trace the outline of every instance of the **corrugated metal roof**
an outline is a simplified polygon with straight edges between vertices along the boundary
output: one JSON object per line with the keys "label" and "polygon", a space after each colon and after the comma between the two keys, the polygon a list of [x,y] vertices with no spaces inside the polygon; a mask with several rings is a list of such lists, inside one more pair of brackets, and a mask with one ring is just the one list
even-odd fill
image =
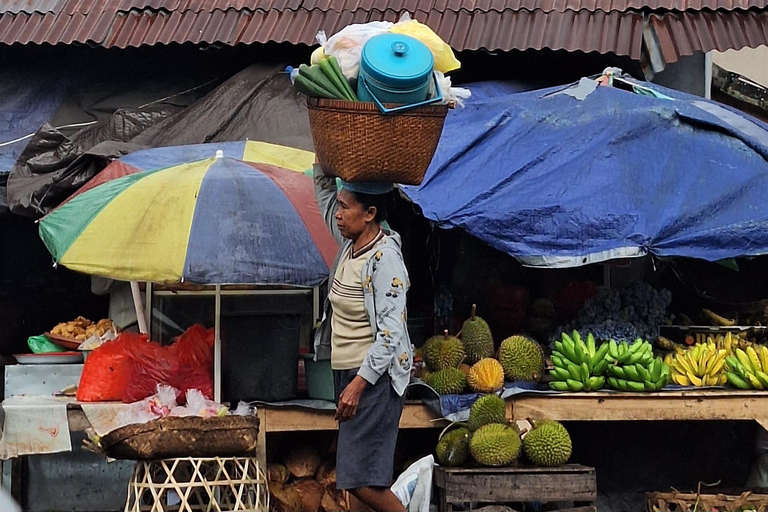
{"label": "corrugated metal roof", "polygon": [[[32,14],[21,13],[16,16],[0,16],[0,44],[27,43],[69,44],[76,43],[122,48],[159,44],[181,43],[208,44],[219,43],[228,45],[275,42],[312,45],[319,30],[332,34],[349,24],[383,20],[394,21],[400,16],[395,10],[342,12],[313,10],[254,12],[230,10],[225,11],[172,13],[158,12],[102,13],[87,15],[77,13],[72,15]],[[556,49],[619,54],[639,58],[642,35],[642,14],[607,13],[522,11],[488,12],[448,12],[417,13],[416,17],[429,25],[456,50]]]}
{"label": "corrugated metal roof", "polygon": [[165,0],[8,0],[0,8],[0,44],[86,44],[110,48],[123,48],[147,45],[181,43],[230,45],[275,42],[313,45],[319,29],[331,34],[350,24],[379,20],[396,21],[401,13],[409,12],[417,19],[427,24],[456,50],[513,50],[542,49],[610,53],[639,59],[644,51],[657,54],[666,64],[697,51],[721,50],[768,44],[768,0]]}
{"label": "corrugated metal roof", "polygon": [[452,11],[484,12],[495,11],[501,13],[508,10],[517,11],[521,10],[550,12],[583,11],[595,12],[662,11],[743,10],[768,7],[768,0],[84,0],[5,0],[0,3],[0,13],[35,13],[62,12],[68,14],[81,13],[85,14],[94,11],[112,11],[126,13],[134,11],[150,11],[210,13],[216,11],[255,11],[314,10],[344,12],[367,11],[422,12],[426,13]]}
{"label": "corrugated metal roof", "polygon": [[57,12],[59,9],[67,0],[4,0],[0,2],[0,13],[10,13],[14,14],[21,13],[26,13],[31,14],[36,12],[40,13]]}
{"label": "corrugated metal roof", "polygon": [[674,13],[662,16],[652,15],[650,19],[650,25],[658,42],[658,47],[666,63],[677,61],[681,56],[691,55],[699,51],[707,52],[712,50],[737,49],[745,47],[756,47],[768,44],[768,10],[751,10],[730,12],[726,17],[718,12],[705,12],[678,14]]}

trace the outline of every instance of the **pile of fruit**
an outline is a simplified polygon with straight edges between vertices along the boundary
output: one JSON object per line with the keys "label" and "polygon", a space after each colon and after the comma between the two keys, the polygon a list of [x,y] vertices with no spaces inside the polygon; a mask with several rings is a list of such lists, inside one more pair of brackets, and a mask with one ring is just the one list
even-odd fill
{"label": "pile of fruit", "polygon": [[682,386],[695,386],[699,387],[710,386],[721,386],[725,384],[727,379],[724,370],[725,360],[728,354],[726,348],[718,349],[715,343],[711,341],[705,344],[698,344],[688,349],[679,349],[674,353],[666,355],[665,361],[671,370],[671,381]]}
{"label": "pile of fruit", "polygon": [[573,331],[572,337],[563,332],[561,340],[555,341],[555,349],[552,353],[551,357],[554,367],[550,373],[554,380],[549,384],[552,389],[558,391],[595,391],[601,389],[605,383],[604,373],[608,365],[606,357],[608,349],[608,344],[604,344],[597,350],[594,335],[588,333],[586,344],[578,331]]}
{"label": "pile of fruit", "polygon": [[607,380],[611,388],[622,391],[658,391],[668,384],[670,377],[670,369],[661,358],[654,358],[651,343],[639,339],[632,343],[611,341],[601,344],[598,349],[594,336],[588,332],[585,343],[578,331],[574,331],[571,336],[563,332],[562,339],[555,342],[555,348],[551,357],[554,367],[550,373],[553,379],[550,383],[551,388],[558,391],[595,391],[603,388]]}
{"label": "pile of fruit", "polygon": [[665,324],[668,308],[671,302],[671,293],[665,289],[658,291],[646,282],[638,282],[623,290],[601,288],[595,297],[587,301],[574,322],[561,329],[566,333],[577,329],[584,338],[589,332],[599,340],[633,341],[639,338],[651,340],[657,339],[659,335],[659,325]]}
{"label": "pile of fruit", "polygon": [[759,390],[768,389],[768,347],[761,345],[756,347],[750,346],[743,350],[739,348],[735,350],[734,354],[726,358],[726,370],[725,375],[729,383],[735,387],[741,389],[757,389]]}
{"label": "pile of fruit", "polygon": [[534,423],[532,429],[522,435],[516,427],[506,420],[506,405],[503,399],[493,394],[487,394],[479,398],[471,407],[469,419],[466,425],[443,433],[436,447],[436,456],[440,464],[453,467],[465,466],[473,462],[482,466],[505,466],[517,461],[522,452],[528,461],[537,466],[557,466],[565,464],[571,456],[572,444],[568,432],[560,423],[549,420]]}
{"label": "pile of fruit", "polygon": [[490,393],[502,388],[505,380],[512,381],[539,381],[544,374],[545,362],[543,350],[535,340],[521,335],[516,335],[502,341],[495,358],[493,336],[487,323],[475,313],[477,308],[473,305],[471,317],[463,324],[460,338],[449,335],[448,331],[427,340],[421,350],[426,367],[420,377],[439,394],[460,394],[467,390],[480,393]]}
{"label": "pile of fruit", "polygon": [[646,341],[636,340],[631,346],[624,342],[618,344],[614,341],[609,341],[608,357],[611,363],[608,367],[608,383],[615,390],[640,392],[645,391],[659,391],[669,383],[670,377],[670,367],[660,358],[654,358],[651,344]]}

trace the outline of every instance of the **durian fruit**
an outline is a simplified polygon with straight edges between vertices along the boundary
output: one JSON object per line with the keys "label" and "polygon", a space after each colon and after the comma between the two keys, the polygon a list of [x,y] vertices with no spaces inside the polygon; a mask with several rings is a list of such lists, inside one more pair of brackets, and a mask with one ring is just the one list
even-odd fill
{"label": "durian fruit", "polygon": [[504,383],[504,371],[500,363],[496,360],[492,358],[483,358],[472,366],[467,377],[468,384],[473,391],[483,393],[491,393],[503,387]]}
{"label": "durian fruit", "polygon": [[501,424],[506,423],[506,405],[504,400],[498,396],[493,394],[484,395],[477,399],[471,407],[467,426],[470,432],[474,432],[484,425],[495,423]]}
{"label": "durian fruit", "polygon": [[456,368],[461,364],[465,357],[462,342],[457,338],[449,335],[447,329],[442,336],[434,336],[426,341],[423,350],[426,364],[430,370],[435,371],[443,370],[449,368]]}
{"label": "durian fruit", "polygon": [[463,363],[459,365],[458,369],[462,371],[465,374],[468,378],[471,370],[471,366],[467,364]]}
{"label": "durian fruit", "polygon": [[473,364],[484,358],[492,357],[494,350],[493,338],[489,327],[486,321],[476,315],[476,305],[473,304],[470,318],[464,322],[461,332],[461,340],[463,344],[468,363]]}
{"label": "durian fruit", "polygon": [[509,381],[538,381],[544,375],[545,363],[544,354],[539,344],[534,340],[525,336],[519,335],[514,335],[504,340],[499,349],[498,358],[504,370],[505,376]]}
{"label": "durian fruit", "polygon": [[528,432],[523,441],[523,449],[526,456],[534,465],[550,467],[564,465],[569,459],[572,452],[572,442],[569,434],[563,425],[553,420],[544,420],[535,423],[532,430]]}
{"label": "durian fruit", "polygon": [[489,424],[479,428],[472,436],[470,443],[470,448],[471,454],[475,461],[484,466],[504,466],[509,464],[516,460],[520,454],[521,444],[520,436],[516,430],[509,425],[499,424]]}
{"label": "durian fruit", "polygon": [[470,451],[469,446],[471,434],[466,428],[459,428],[450,431],[441,436],[436,448],[436,455],[440,464],[451,467],[456,467],[465,465],[470,460]]}
{"label": "durian fruit", "polygon": [[463,392],[466,387],[466,377],[458,368],[447,368],[430,374],[425,382],[430,386],[440,395],[459,394]]}

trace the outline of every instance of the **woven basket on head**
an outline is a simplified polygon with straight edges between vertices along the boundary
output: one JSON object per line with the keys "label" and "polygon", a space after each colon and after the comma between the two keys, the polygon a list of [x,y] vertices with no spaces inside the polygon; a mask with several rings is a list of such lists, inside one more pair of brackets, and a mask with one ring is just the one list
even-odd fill
{"label": "woven basket on head", "polygon": [[318,160],[324,170],[348,182],[363,181],[382,181],[413,185],[420,185],[436,151],[448,110],[447,106],[426,106],[392,115],[384,115],[371,103],[309,98],[308,105],[310,126]]}

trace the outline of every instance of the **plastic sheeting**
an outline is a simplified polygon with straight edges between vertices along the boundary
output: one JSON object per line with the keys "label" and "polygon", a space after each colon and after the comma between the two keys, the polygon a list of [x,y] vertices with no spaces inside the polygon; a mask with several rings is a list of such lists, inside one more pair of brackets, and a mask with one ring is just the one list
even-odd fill
{"label": "plastic sheeting", "polygon": [[[29,142],[14,166],[8,181],[7,201],[11,211],[15,214],[31,217],[40,217],[50,212],[114,159],[140,148],[252,139],[308,150],[313,148],[305,104],[291,86],[283,66],[265,66],[253,65],[240,72],[186,108],[175,108],[171,106],[121,109],[105,119],[68,137],[48,124],[43,125]],[[39,122],[30,132],[40,127]]]}
{"label": "plastic sheeting", "polygon": [[68,77],[39,76],[33,72],[12,77],[6,75],[0,84],[0,142],[0,173],[8,173],[30,140],[22,137],[34,132],[53,115],[62,103],[73,81]]}
{"label": "plastic sheeting", "polygon": [[421,207],[425,216],[446,228],[460,228],[529,265],[553,267],[575,266],[620,257],[648,255],[702,258],[709,261],[768,253],[768,208],[764,207],[768,191],[768,131],[763,123],[719,104],[657,86],[652,87],[675,100],[655,98],[606,87],[599,87],[582,101],[562,93],[565,87],[511,94],[506,84],[484,84],[472,87],[473,95],[466,108],[450,113],[434,160],[421,187],[403,187],[407,196]]}

